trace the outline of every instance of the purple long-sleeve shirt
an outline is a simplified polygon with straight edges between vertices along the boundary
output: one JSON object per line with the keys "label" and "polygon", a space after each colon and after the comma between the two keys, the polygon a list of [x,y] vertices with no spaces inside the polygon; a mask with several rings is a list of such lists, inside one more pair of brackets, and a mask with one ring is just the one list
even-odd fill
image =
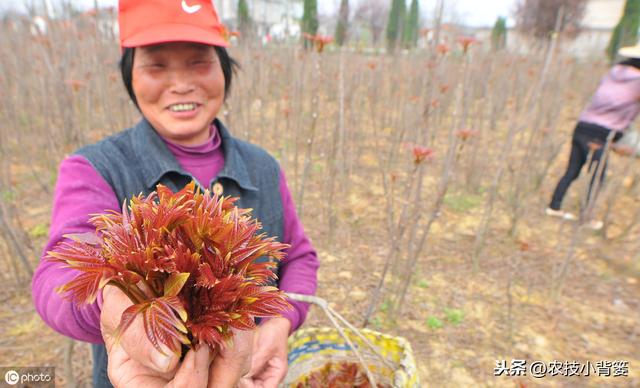
{"label": "purple long-sleeve shirt", "polygon": [[589,104],[581,114],[578,121],[586,122],[596,124],[615,131],[624,131],[636,117],[640,111],[640,70],[632,66],[624,65],[615,65],[611,69],[602,79]]}
{"label": "purple long-sleeve shirt", "polygon": [[[112,188],[84,157],[76,155],[62,160],[55,189],[49,240],[43,252],[43,257],[60,242],[65,234],[92,232],[95,228],[87,222],[91,214],[102,213],[108,210],[120,210],[120,205]],[[48,325],[60,333],[78,340],[94,343],[103,343],[99,322],[102,302],[100,293],[96,303],[79,308],[56,293],[55,288],[72,280],[79,272],[42,259],[32,279],[32,296],[37,311]],[[283,208],[283,242],[291,245],[287,252],[287,257],[280,266],[279,279],[279,288],[286,291],[304,294],[314,294],[317,286],[317,272],[319,265],[316,253],[305,234],[299,219],[283,172],[281,170],[279,187]],[[183,169],[206,186],[224,167],[224,159],[217,130],[212,130],[212,135],[203,145],[191,147],[177,145],[165,140],[169,149]],[[292,332],[304,322],[309,306],[305,303],[290,301],[294,310],[284,312],[283,316],[291,321]]]}

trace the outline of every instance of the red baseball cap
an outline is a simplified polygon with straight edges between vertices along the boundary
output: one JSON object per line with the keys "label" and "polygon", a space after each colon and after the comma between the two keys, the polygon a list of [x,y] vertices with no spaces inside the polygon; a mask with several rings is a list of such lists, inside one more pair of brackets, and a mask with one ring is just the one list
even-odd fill
{"label": "red baseball cap", "polygon": [[121,48],[134,47],[168,42],[183,41],[200,43],[225,47],[229,46],[226,30],[220,21],[212,0],[119,0],[119,22],[120,42]]}

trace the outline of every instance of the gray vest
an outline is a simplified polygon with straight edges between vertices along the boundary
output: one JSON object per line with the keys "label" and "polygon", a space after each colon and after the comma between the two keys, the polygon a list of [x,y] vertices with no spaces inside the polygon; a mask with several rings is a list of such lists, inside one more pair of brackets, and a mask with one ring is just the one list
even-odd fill
{"label": "gray vest", "polygon": [[[87,159],[95,169],[113,189],[120,204],[135,195],[141,194],[148,195],[160,183],[177,192],[195,178],[182,169],[163,141],[147,120],[143,119],[134,127],[107,138],[95,144],[86,146],[75,152]],[[223,186],[223,195],[241,198],[235,203],[240,207],[253,209],[252,215],[262,223],[262,232],[281,240],[283,236],[283,211],[279,187],[280,169],[276,160],[264,150],[256,146],[232,137],[228,131],[220,121],[215,121],[221,137],[225,163],[223,169],[212,182],[197,182],[200,187],[211,189],[214,183],[218,182]]]}
{"label": "gray vest", "polygon": [[[85,146],[75,153],[87,159],[95,169],[113,189],[120,204],[138,194],[149,195],[159,182],[177,192],[195,178],[183,170],[162,140],[145,118],[134,127],[126,130],[92,145]],[[280,169],[276,160],[261,148],[232,137],[220,121],[214,121],[221,137],[225,163],[224,168],[212,182],[197,182],[200,187],[212,189],[213,184],[217,182],[223,186],[223,195],[241,198],[235,204],[240,207],[253,209],[252,213],[262,224],[262,232],[281,240],[283,236],[283,211],[279,187]],[[92,346],[93,362],[93,384],[95,388],[112,388],[107,376],[107,357],[104,345],[93,345]]]}

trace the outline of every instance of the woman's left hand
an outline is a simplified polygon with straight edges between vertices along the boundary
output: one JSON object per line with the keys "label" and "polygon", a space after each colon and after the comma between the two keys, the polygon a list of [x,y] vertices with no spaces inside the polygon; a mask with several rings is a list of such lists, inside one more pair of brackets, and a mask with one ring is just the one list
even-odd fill
{"label": "woman's left hand", "polygon": [[286,375],[288,366],[287,355],[288,357],[288,348],[287,341],[291,325],[290,321],[285,318],[280,317],[269,319],[258,327],[255,338],[251,363],[251,369],[248,375],[241,379],[238,387],[245,388],[277,388]]}

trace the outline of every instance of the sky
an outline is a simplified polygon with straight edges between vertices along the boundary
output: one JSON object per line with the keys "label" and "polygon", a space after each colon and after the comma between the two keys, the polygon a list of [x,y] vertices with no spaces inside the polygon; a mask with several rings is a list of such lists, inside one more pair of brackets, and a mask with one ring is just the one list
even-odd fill
{"label": "sky", "polygon": [[[503,16],[512,20],[513,9],[517,0],[445,0],[445,19],[456,19],[464,24],[472,26],[493,26],[498,16]],[[338,9],[341,0],[318,0],[320,13],[330,14]],[[428,18],[435,13],[435,9],[437,0],[420,0],[419,3],[422,14],[424,18]],[[368,0],[353,0],[349,3],[355,3]],[[407,6],[410,4],[411,0],[406,0]]]}
{"label": "sky", "polygon": [[[510,21],[509,25],[513,25],[512,18],[514,5],[516,0],[445,0],[445,20],[453,18],[456,21],[473,26],[492,26],[495,22],[498,16],[506,16]],[[319,11],[321,14],[328,15],[336,13],[339,6],[340,0],[319,0]],[[11,6],[16,7],[24,7],[25,4],[37,3],[44,0],[0,0],[0,10]],[[423,17],[428,18],[430,14],[433,15],[437,0],[420,0],[420,6]],[[70,0],[81,8],[86,8],[93,7],[94,0]],[[98,0],[99,6],[112,6],[117,5],[117,0]],[[355,7],[355,3],[368,0],[352,0],[352,7]],[[54,4],[61,0],[50,0]]]}

